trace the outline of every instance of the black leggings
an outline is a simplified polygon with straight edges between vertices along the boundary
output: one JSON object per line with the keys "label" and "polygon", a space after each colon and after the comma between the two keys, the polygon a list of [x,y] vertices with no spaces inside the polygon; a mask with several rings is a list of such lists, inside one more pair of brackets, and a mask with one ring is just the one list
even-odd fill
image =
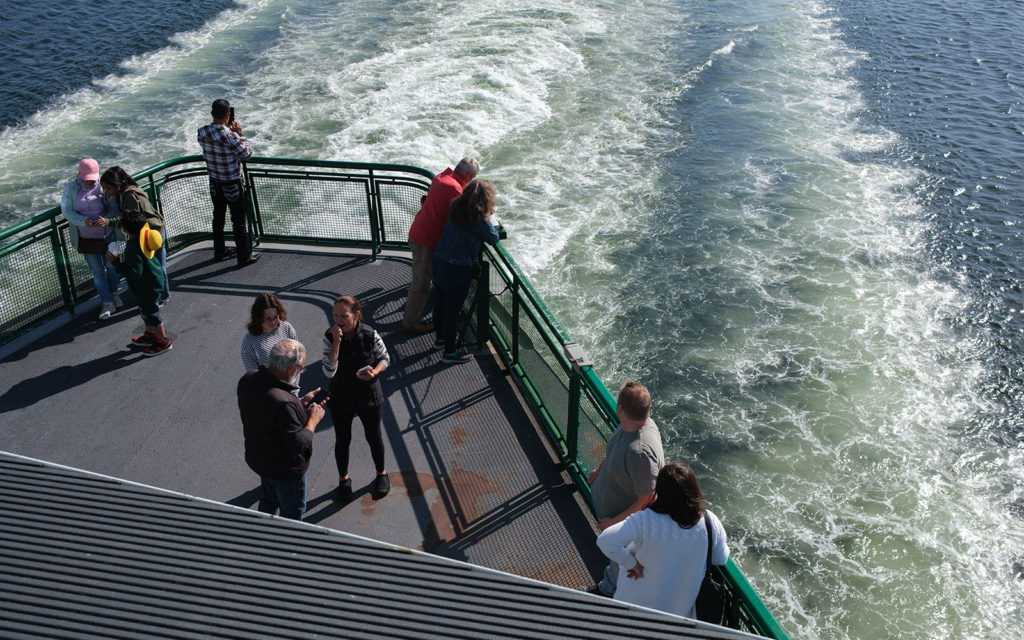
{"label": "black leggings", "polygon": [[335,454],[337,467],[340,479],[348,475],[349,451],[352,434],[352,422],[357,413],[363,425],[365,436],[370,448],[373,461],[377,472],[382,472],[385,468],[384,459],[385,455],[381,429],[381,420],[382,412],[381,407],[364,406],[358,409],[349,407],[343,408],[329,407],[336,434]]}

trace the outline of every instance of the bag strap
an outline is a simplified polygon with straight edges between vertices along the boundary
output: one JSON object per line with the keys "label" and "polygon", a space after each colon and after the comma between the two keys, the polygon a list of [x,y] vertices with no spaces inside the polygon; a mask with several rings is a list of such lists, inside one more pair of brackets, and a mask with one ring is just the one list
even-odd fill
{"label": "bag strap", "polygon": [[705,576],[710,575],[712,566],[711,557],[713,542],[713,535],[709,520],[707,516],[706,510],[702,519],[703,519],[708,538],[706,566]]}

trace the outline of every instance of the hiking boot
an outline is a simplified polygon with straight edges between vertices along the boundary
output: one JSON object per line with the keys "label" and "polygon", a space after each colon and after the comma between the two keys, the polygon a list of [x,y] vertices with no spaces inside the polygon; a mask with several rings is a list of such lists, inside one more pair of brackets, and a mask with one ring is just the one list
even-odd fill
{"label": "hiking boot", "polygon": [[435,331],[434,324],[420,322],[402,327],[403,331],[415,334],[427,334]]}
{"label": "hiking boot", "polygon": [[170,350],[172,348],[171,341],[166,339],[155,339],[150,345],[143,350],[143,355],[148,356],[155,356]]}
{"label": "hiking boot", "polygon": [[460,350],[453,351],[455,352],[443,354],[441,358],[442,362],[448,363],[459,364],[469,362],[472,358],[472,356],[464,351]]}

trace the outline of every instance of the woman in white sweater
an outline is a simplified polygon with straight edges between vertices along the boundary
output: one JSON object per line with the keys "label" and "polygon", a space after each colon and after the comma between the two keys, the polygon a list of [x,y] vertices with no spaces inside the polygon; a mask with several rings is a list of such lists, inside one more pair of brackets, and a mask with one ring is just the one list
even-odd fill
{"label": "woman in white sweater", "polygon": [[626,571],[620,571],[614,599],[688,617],[695,618],[695,603],[705,571],[708,545],[708,538],[703,518],[706,514],[713,532],[712,564],[725,565],[729,555],[724,528],[716,516],[702,507],[704,498],[697,479],[692,470],[682,464],[673,462],[663,466],[657,478],[654,499],[648,507],[603,531],[596,541],[602,552]]}

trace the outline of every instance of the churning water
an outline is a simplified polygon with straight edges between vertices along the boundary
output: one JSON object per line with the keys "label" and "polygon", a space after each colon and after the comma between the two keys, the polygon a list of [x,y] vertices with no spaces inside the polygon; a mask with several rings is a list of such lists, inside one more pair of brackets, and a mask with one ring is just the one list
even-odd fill
{"label": "churning water", "polygon": [[[1024,623],[1024,268],[1021,261],[1024,6],[1015,0],[860,0],[402,1],[244,0],[223,9],[225,2],[96,2],[95,22],[40,3],[15,0],[0,11],[0,36],[16,43],[0,83],[0,223],[8,224],[53,206],[82,155],[138,170],[165,158],[200,152],[194,137],[215,97],[229,97],[259,155],[393,162],[440,170],[464,154],[476,155],[499,190],[499,217],[511,232],[507,244],[570,334],[583,344],[610,388],[632,376],[651,386],[670,457],[692,464],[729,531],[736,560],[788,632],[800,638],[1017,638]],[[134,44],[118,37],[132,21]]]}

